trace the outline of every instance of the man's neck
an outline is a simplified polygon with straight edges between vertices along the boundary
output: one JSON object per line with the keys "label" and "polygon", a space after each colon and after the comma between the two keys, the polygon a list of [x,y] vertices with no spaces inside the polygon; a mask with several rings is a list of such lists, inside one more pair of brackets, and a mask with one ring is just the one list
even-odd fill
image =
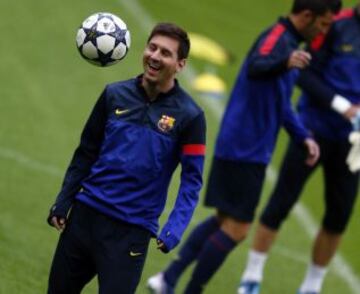
{"label": "man's neck", "polygon": [[151,101],[156,100],[156,99],[161,92],[162,91],[159,91],[156,87],[155,85],[155,87],[151,86],[145,86],[144,84],[144,88],[147,95],[150,99]]}
{"label": "man's neck", "polygon": [[151,101],[156,100],[156,99],[160,93],[165,93],[169,91],[173,88],[174,84],[174,80],[168,83],[163,85],[156,83],[152,83],[145,80],[142,81],[142,86],[143,86],[148,97],[149,97]]}

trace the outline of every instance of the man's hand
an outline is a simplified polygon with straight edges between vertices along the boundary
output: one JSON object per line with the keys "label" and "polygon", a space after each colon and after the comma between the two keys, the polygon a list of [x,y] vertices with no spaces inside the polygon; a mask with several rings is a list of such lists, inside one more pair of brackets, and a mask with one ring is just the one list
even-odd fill
{"label": "man's hand", "polygon": [[292,52],[288,60],[287,65],[288,68],[298,68],[302,69],[306,67],[310,64],[311,56],[311,54],[310,53],[303,50],[296,50]]}
{"label": "man's hand", "polygon": [[161,250],[163,253],[167,253],[168,251],[165,244],[159,239],[157,239],[157,249]]}
{"label": "man's hand", "polygon": [[57,216],[53,216],[50,221],[53,226],[59,231],[62,232],[65,228],[66,224],[66,220],[67,219],[63,218]]}
{"label": "man's hand", "polygon": [[320,156],[320,149],[318,145],[315,140],[311,139],[312,138],[307,138],[304,142],[304,144],[307,149],[307,154],[308,152],[305,162],[308,166],[314,166],[318,160]]}
{"label": "man's hand", "polygon": [[360,105],[357,104],[357,105],[352,104],[350,108],[342,114],[347,119],[352,122],[354,122],[354,120],[358,119],[357,116],[359,116],[360,110]]}

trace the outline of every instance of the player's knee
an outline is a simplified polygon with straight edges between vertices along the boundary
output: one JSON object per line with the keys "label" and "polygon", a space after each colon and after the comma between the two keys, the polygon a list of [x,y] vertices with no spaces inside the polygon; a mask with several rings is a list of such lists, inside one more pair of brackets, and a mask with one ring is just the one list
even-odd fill
{"label": "player's knee", "polygon": [[250,228],[251,224],[252,223],[248,223],[237,221],[231,220],[227,220],[222,223],[221,229],[234,241],[238,243],[239,242],[243,241],[246,237]]}
{"label": "player's knee", "polygon": [[265,213],[260,217],[260,222],[267,227],[273,230],[277,230],[276,231],[280,229],[281,225],[286,217],[287,216],[279,215],[273,215]]}
{"label": "player's knee", "polygon": [[323,229],[327,231],[326,232],[334,234],[342,234],[345,232],[347,225],[348,222],[346,221],[334,221],[325,219],[323,223]]}
{"label": "player's knee", "polygon": [[346,211],[344,209],[342,212],[338,210],[336,211],[327,211],[327,212],[323,220],[323,227],[326,231],[331,232],[336,234],[340,234],[344,233],[348,225],[351,214],[351,210],[350,209]]}

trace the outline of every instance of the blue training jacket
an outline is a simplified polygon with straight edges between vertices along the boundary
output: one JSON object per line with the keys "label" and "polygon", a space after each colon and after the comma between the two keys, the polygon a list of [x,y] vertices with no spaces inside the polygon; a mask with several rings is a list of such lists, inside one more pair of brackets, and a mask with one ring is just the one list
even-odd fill
{"label": "blue training jacket", "polygon": [[287,62],[290,54],[297,49],[302,38],[288,19],[280,18],[278,22],[261,34],[249,52],[235,83],[222,122],[216,145],[215,156],[227,160],[250,162],[267,164],[271,158],[280,127],[283,126],[297,142],[303,142],[308,135],[292,108],[290,97],[298,74],[298,69],[287,70]]}
{"label": "blue training jacket", "polygon": [[204,113],[177,83],[168,93],[162,94],[153,102],[148,99],[145,91],[141,85],[141,77],[111,84],[106,87],[96,104],[83,130],[80,144],[76,150],[65,176],[63,185],[52,211],[52,215],[66,215],[75,198],[102,213],[118,220],[143,227],[156,235],[158,230],[158,219],[165,206],[169,184],[175,168],[181,163],[182,168],[180,185],[175,205],[159,237],[170,251],[176,246],[189,222],[198,200],[198,195],[202,185],[202,175],[204,159],[206,130]]}
{"label": "blue training jacket", "polygon": [[327,36],[319,36],[313,43],[310,49],[313,57],[310,67],[301,74],[298,83],[300,87],[304,90],[302,95],[299,100],[298,109],[300,116],[305,125],[317,136],[332,140],[347,140],[349,133],[352,129],[351,123],[340,114],[331,109],[330,105],[335,94],[341,95],[347,98],[352,104],[360,104],[360,13],[355,9],[349,8],[341,11],[335,18],[332,28]]}

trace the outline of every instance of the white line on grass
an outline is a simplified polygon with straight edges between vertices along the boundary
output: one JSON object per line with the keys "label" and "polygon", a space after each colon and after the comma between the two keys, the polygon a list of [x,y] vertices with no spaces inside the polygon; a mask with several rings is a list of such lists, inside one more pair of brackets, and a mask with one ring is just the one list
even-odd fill
{"label": "white line on grass", "polygon": [[[345,281],[355,294],[360,294],[360,281],[350,266],[341,255],[340,253],[337,253],[332,263],[334,267],[332,267],[337,275]],[[129,11],[137,19],[139,24],[142,26],[143,30],[147,32],[155,23],[151,16],[142,7],[137,0],[122,0],[118,2]],[[303,204],[299,203],[295,206],[294,213],[296,218],[310,238],[314,238],[318,228],[314,219],[308,209]],[[213,114],[218,120],[222,117],[224,106],[219,100],[213,99],[204,99],[204,101],[211,110]],[[184,76],[189,86],[197,75],[196,70],[188,62]],[[267,181],[272,185],[274,185],[277,177],[277,172],[270,166],[267,172]]]}
{"label": "white line on grass", "polygon": [[64,173],[63,171],[58,168],[45,163],[42,163],[36,160],[30,158],[21,153],[11,149],[0,147],[0,157],[12,160],[32,170],[43,172],[47,174],[59,177],[63,175]]}
{"label": "white line on grass", "polygon": [[287,247],[276,244],[275,244],[272,249],[272,251],[277,253],[277,254],[285,257],[292,260],[302,264],[307,264],[308,262],[308,257],[306,254],[302,254],[297,251],[293,250],[291,250],[288,248]]}

